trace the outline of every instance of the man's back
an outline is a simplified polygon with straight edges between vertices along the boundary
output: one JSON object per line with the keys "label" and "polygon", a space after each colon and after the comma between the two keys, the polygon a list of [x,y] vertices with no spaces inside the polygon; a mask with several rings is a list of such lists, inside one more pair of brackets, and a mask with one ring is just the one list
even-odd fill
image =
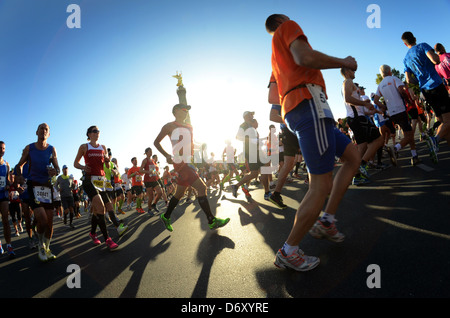
{"label": "man's back", "polygon": [[410,48],[405,57],[404,62],[405,68],[405,72],[413,73],[419,82],[420,88],[429,90],[433,89],[443,83],[436,71],[435,66],[427,56],[427,52],[433,50],[428,44],[424,43],[420,43]]}
{"label": "man's back", "polygon": [[398,78],[394,76],[386,76],[379,85],[377,91],[377,95],[384,98],[387,107],[390,115],[394,115],[399,113],[405,111],[405,106],[402,98],[398,90],[399,86],[404,86],[403,82]]}

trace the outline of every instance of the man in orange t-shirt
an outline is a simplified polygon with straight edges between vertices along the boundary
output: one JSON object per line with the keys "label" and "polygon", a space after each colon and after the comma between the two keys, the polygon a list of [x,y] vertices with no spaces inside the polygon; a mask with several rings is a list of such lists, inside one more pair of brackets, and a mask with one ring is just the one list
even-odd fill
{"label": "man in orange t-shirt", "polygon": [[133,165],[128,171],[127,174],[130,179],[131,176],[132,184],[132,194],[137,196],[136,197],[136,211],[139,213],[144,213],[146,212],[142,209],[143,189],[143,181],[142,175],[140,172],[140,168],[141,167],[137,166],[137,161],[136,157],[132,157],[131,161]]}
{"label": "man in orange t-shirt", "polygon": [[[358,152],[347,137],[337,129],[331,110],[327,102],[326,89],[321,69],[342,68],[357,69],[356,60],[350,56],[343,59],[332,57],[312,49],[305,34],[298,24],[284,15],[274,14],[266,19],[266,31],[272,35],[272,79],[269,88],[269,103],[282,105],[281,115],[287,126],[298,138],[301,150],[308,169],[310,182],[309,189],[298,209],[292,229],[283,247],[277,252],[275,265],[284,268],[288,267],[300,271],[306,271],[315,268],[320,262],[317,257],[307,256],[298,248],[299,243],[311,228],[310,234],[317,238],[325,238],[337,242],[344,240],[344,235],[338,232],[335,226],[334,217],[338,206],[360,164],[361,158]],[[340,157],[343,163],[337,174],[333,184],[333,175],[335,156]],[[330,195],[322,219],[317,219],[328,196]],[[278,94],[274,94],[273,89],[277,90]]]}

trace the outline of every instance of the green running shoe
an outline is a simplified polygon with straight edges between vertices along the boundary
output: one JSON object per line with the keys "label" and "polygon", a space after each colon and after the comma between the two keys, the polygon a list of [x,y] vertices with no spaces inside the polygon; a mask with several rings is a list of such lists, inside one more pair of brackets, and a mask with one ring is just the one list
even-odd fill
{"label": "green running shoe", "polygon": [[222,219],[218,218],[214,218],[212,223],[210,225],[209,223],[209,228],[212,230],[225,226],[230,220],[230,218]]}
{"label": "green running shoe", "polygon": [[164,225],[168,231],[172,232],[173,230],[173,226],[172,228],[170,218],[166,219],[163,213],[162,215],[161,213],[160,218],[163,221]]}
{"label": "green running shoe", "polygon": [[128,226],[123,224],[122,222],[117,229],[119,236],[121,236],[127,231],[128,227]]}

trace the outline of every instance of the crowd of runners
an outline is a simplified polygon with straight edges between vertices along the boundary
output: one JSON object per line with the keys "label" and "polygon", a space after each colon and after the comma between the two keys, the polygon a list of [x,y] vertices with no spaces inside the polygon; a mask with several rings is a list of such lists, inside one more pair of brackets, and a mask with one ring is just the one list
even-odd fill
{"label": "crowd of runners", "polygon": [[[381,80],[376,91],[367,97],[364,87],[355,83],[357,63],[353,57],[337,58],[313,50],[299,25],[284,15],[275,14],[266,19],[266,31],[272,35],[272,72],[268,89],[268,112],[260,111],[279,127],[279,132],[272,124],[264,136],[260,137],[254,111],[243,111],[242,125],[236,128],[236,139],[243,143],[243,154],[238,154],[229,140],[218,161],[212,152],[198,162],[193,160],[195,147],[192,126],[186,122],[191,105],[176,104],[172,110],[174,120],[162,126],[151,147],[146,148],[141,163],[136,157],[130,158],[130,166],[120,173],[119,164],[109,148],[99,142],[100,126],[90,126],[86,132],[87,142],[80,145],[72,166],[82,171],[82,178],[76,181],[65,164],[60,171],[56,149],[48,143],[50,128],[45,122],[37,127],[37,141],[25,146],[19,162],[12,166],[5,161],[6,144],[0,141],[0,205],[5,245],[0,245],[1,252],[16,257],[10,237],[27,232],[30,249],[36,249],[40,261],[47,261],[57,258],[50,249],[54,219],[59,217],[68,228],[74,228],[74,219],[87,213],[91,227],[85,238],[97,245],[102,244],[97,231],[101,233],[104,243],[112,250],[118,247],[109,234],[107,223],[113,224],[119,236],[127,232],[127,226],[120,216],[133,212],[159,217],[166,230],[173,231],[171,215],[184,195],[189,200],[195,196],[212,230],[225,226],[231,220],[216,217],[209,204],[207,191],[212,188],[228,189],[235,198],[241,190],[248,201],[252,200],[249,190],[249,183],[255,180],[264,188],[264,199],[273,203],[276,208],[286,209],[281,193],[285,184],[300,178],[299,168],[308,172],[302,181],[308,185],[308,191],[302,199],[291,231],[274,258],[276,267],[305,271],[315,268],[320,262],[318,257],[305,255],[299,246],[304,236],[309,233],[316,238],[325,238],[335,242],[342,242],[346,236],[336,229],[335,216],[340,202],[350,185],[361,185],[370,181],[369,168],[384,169],[387,165],[381,161],[384,150],[393,165],[397,165],[398,152],[404,147],[410,147],[412,165],[421,164],[416,149],[415,130],[420,129],[420,139],[427,142],[431,160],[437,164],[440,141],[449,140],[450,110],[450,56],[440,42],[433,47],[425,43],[417,44],[412,32],[405,32],[401,38],[408,49],[404,63],[405,82],[394,76],[390,65],[382,64],[379,69]],[[339,68],[343,78],[341,90],[347,114],[346,118],[335,120],[327,101],[325,84],[320,69]],[[171,140],[172,152],[166,151],[160,143],[167,137]],[[157,152],[164,157],[168,165],[160,168]]]}

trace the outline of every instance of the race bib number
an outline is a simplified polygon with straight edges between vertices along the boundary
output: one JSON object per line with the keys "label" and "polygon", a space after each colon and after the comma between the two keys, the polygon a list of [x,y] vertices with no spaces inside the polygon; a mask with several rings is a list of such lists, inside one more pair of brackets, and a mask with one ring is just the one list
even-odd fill
{"label": "race bib number", "polygon": [[150,166],[150,172],[149,176],[152,177],[157,176],[158,174],[156,170],[155,166]]}
{"label": "race bib number", "polygon": [[121,190],[122,188],[121,184],[119,183],[115,183],[115,190],[118,191],[116,190]]}
{"label": "race bib number", "polygon": [[0,189],[2,189],[6,187],[6,177],[4,176],[0,176]]}
{"label": "race bib number", "polygon": [[105,187],[107,191],[112,191],[114,190],[111,182],[107,181],[105,183]]}
{"label": "race bib number", "polygon": [[91,179],[91,183],[93,184],[94,188],[98,190],[99,191],[105,191],[105,185],[106,181],[104,177],[100,176],[92,176]]}
{"label": "race bib number", "polygon": [[319,118],[323,119],[324,118],[329,118],[333,119],[332,111],[331,110],[326,98],[326,96],[321,87],[317,85],[313,84],[306,84],[306,86],[313,97],[313,100],[318,113]]}
{"label": "race bib number", "polygon": [[13,191],[12,194],[12,200],[17,200],[19,197],[19,192],[17,191]]}
{"label": "race bib number", "polygon": [[140,175],[136,175],[135,178],[136,182],[141,182],[142,180],[142,176]]}
{"label": "race bib number", "polygon": [[48,203],[48,204],[52,203],[52,190],[50,187],[40,186],[34,186],[33,189],[35,200],[41,203]]}

